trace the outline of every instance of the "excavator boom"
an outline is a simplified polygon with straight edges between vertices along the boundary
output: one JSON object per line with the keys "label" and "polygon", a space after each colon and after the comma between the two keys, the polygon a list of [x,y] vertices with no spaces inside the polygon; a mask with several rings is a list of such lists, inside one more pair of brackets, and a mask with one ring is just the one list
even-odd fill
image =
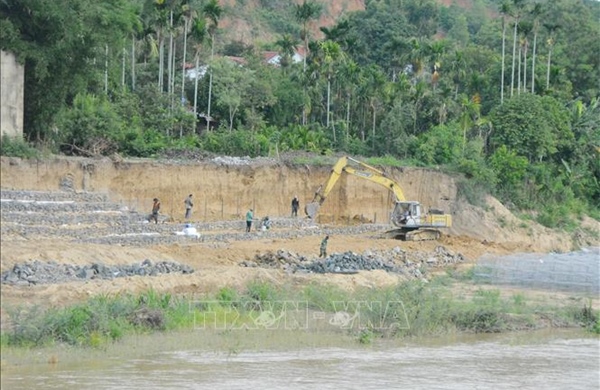
{"label": "excavator boom", "polygon": [[[367,164],[354,159],[350,157],[342,157],[336,163],[331,170],[331,174],[324,187],[322,184],[317,190],[312,201],[305,206],[305,213],[310,218],[314,218],[317,214],[319,209],[339,179],[343,172],[360,177],[381,185],[389,189],[395,196],[397,202],[406,200],[400,186],[392,180],[385,176],[384,172]],[[349,165],[350,161],[360,166],[363,169],[357,169]]]}

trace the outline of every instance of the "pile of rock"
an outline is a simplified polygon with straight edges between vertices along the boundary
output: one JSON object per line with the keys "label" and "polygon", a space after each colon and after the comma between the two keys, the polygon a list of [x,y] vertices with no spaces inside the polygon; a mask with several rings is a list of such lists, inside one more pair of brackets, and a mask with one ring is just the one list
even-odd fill
{"label": "pile of rock", "polygon": [[249,267],[275,268],[292,269],[299,267],[301,263],[308,262],[308,258],[293,252],[284,250],[279,250],[275,252],[270,251],[260,254],[256,254],[253,261],[245,260],[240,263],[240,266]]}
{"label": "pile of rock", "polygon": [[175,262],[165,261],[152,262],[151,260],[147,259],[142,262],[128,265],[106,265],[99,263],[83,266],[68,264],[60,264],[54,261],[41,261],[37,260],[15,265],[12,269],[4,272],[0,275],[0,282],[4,284],[18,285],[47,284],[60,283],[79,280],[104,279],[110,279],[129,276],[156,276],[162,274],[177,273],[190,274],[194,272],[192,268],[186,265]]}
{"label": "pile of rock", "polygon": [[330,255],[326,258],[312,261],[301,255],[288,251],[280,250],[276,252],[268,252],[256,255],[253,260],[241,261],[240,266],[282,269],[293,272],[322,273],[355,273],[361,271],[382,270],[388,272],[399,273],[416,278],[422,278],[424,269],[455,264],[465,261],[461,254],[454,254],[442,246],[438,246],[433,252],[407,252],[398,247],[388,251],[365,251],[362,255],[353,252],[335,253]]}
{"label": "pile of rock", "polygon": [[301,271],[319,273],[349,273],[364,270],[383,270],[389,272],[399,272],[399,270],[393,262],[386,258],[370,254],[364,254],[362,255],[351,252],[344,252],[343,254],[335,253],[322,260],[316,261],[303,265],[299,265],[298,270]]}

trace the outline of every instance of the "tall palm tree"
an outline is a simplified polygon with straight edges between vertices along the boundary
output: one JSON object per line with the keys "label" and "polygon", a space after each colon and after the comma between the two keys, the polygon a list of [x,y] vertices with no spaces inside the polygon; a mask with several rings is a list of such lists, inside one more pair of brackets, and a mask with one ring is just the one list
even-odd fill
{"label": "tall palm tree", "polygon": [[505,63],[505,52],[506,30],[506,25],[507,25],[506,21],[507,17],[510,13],[510,5],[507,1],[501,4],[500,12],[502,16],[502,53],[501,76],[501,95],[500,100],[502,105],[504,97],[504,85]]}
{"label": "tall palm tree", "polygon": [[[373,150],[375,150],[375,141],[377,117],[378,110],[383,99],[383,94],[385,91],[386,77],[377,66],[372,65],[364,69],[365,75],[361,93],[362,96],[365,100],[371,110],[371,119],[372,143]],[[362,136],[364,142],[364,132]]]}
{"label": "tall palm tree", "polygon": [[156,39],[158,43],[159,67],[158,83],[158,87],[159,91],[163,92],[164,70],[164,44],[165,39],[164,34],[167,27],[167,20],[168,10],[165,3],[165,0],[156,0],[154,3],[154,11],[153,15],[154,21],[154,26],[156,35]]}
{"label": "tall palm tree", "polygon": [[514,90],[515,73],[515,69],[517,42],[517,37],[518,27],[523,5],[525,0],[512,0],[513,9],[512,8],[514,20],[513,41],[513,56],[512,60],[511,81],[511,97],[513,96]]}
{"label": "tall palm tree", "polygon": [[456,48],[449,60],[448,67],[448,71],[452,76],[453,81],[455,86],[454,91],[454,99],[458,100],[459,93],[459,89],[461,85],[465,79],[467,74],[466,67],[467,69],[467,63],[465,53],[460,49]]}
{"label": "tall palm tree", "polygon": [[445,54],[448,44],[446,40],[437,40],[432,42],[428,46],[428,51],[430,62],[431,60],[433,70],[431,83],[432,82],[433,89],[434,93],[440,76],[439,75],[438,70],[441,66],[441,57]]}
{"label": "tall palm tree", "polygon": [[[295,5],[294,10],[295,17],[302,25],[301,38],[304,44],[303,63],[303,71],[306,72],[307,63],[306,63],[308,52],[309,30],[309,23],[320,16],[322,9],[321,5],[313,1],[309,1],[303,0],[303,3]],[[302,124],[306,125],[306,107],[303,107],[302,116]],[[306,96],[306,87],[303,92]]]}
{"label": "tall palm tree", "polygon": [[306,58],[308,51],[309,29],[309,23],[314,20],[320,17],[322,11],[322,7],[320,4],[313,1],[309,1],[303,0],[303,4],[295,4],[294,11],[295,17],[302,25],[301,38],[304,43],[304,57],[303,68],[306,69]]}
{"label": "tall palm tree", "polygon": [[280,39],[275,42],[276,46],[280,48],[281,52],[281,56],[280,65],[285,71],[290,64],[293,56],[295,52],[298,42],[291,34],[283,34]]}
{"label": "tall palm tree", "polygon": [[561,26],[557,24],[544,24],[544,27],[548,30],[549,36],[547,40],[548,50],[547,66],[546,83],[546,89],[550,88],[549,87],[550,79],[551,59],[552,53],[556,38],[556,32]]}
{"label": "tall palm tree", "polygon": [[480,104],[478,99],[469,99],[467,96],[463,95],[461,99],[461,113],[459,119],[460,126],[463,132],[463,137],[462,152],[464,156],[467,138],[467,132],[472,128],[474,124],[478,123],[480,115]]}
{"label": "tall palm tree", "polygon": [[[522,82],[523,92],[526,92],[527,88],[527,55],[529,47],[529,42],[528,37],[533,27],[531,23],[524,21],[522,21],[519,27],[519,35],[521,36],[520,41],[521,45],[519,50],[523,52],[523,75]],[[519,77],[518,94],[521,90],[521,66],[519,66]],[[519,65],[521,61],[521,57],[519,55]]]}
{"label": "tall palm tree", "polygon": [[[338,43],[331,41],[322,41],[320,44],[323,55],[323,63],[327,80],[327,87],[326,128],[330,128],[331,98],[331,80],[334,74],[334,67],[338,61],[344,61],[344,56]],[[335,131],[333,135],[334,143],[336,140]]]}
{"label": "tall palm tree", "polygon": [[136,35],[141,34],[144,28],[143,24],[143,20],[141,16],[141,9],[135,9],[134,7],[135,11],[134,15],[133,27],[131,33],[131,56],[130,54],[131,62],[131,89],[135,91],[136,69],[136,59],[137,61],[136,52]]}
{"label": "tall palm tree", "polygon": [[182,6],[182,10],[184,22],[184,27],[183,36],[184,40],[183,45],[182,71],[181,94],[181,101],[183,105],[185,97],[185,79],[186,81],[185,72],[186,63],[187,45],[187,38],[189,33],[190,27],[193,21],[197,14],[195,10],[191,6],[188,0],[183,0]]}
{"label": "tall palm tree", "polygon": [[535,93],[535,66],[536,58],[537,40],[537,36],[539,28],[539,18],[542,11],[542,7],[540,3],[536,3],[531,10],[531,14],[533,18],[533,35],[534,33],[533,42],[532,56],[531,75],[531,93]]}
{"label": "tall palm tree", "polygon": [[340,70],[339,75],[341,80],[343,80],[343,88],[345,89],[346,97],[346,141],[350,140],[349,139],[350,127],[350,112],[352,96],[358,85],[362,82],[362,78],[361,69],[356,62],[350,59],[343,64]]}
{"label": "tall palm tree", "polygon": [[194,118],[195,122],[197,121],[198,95],[198,82],[200,77],[199,72],[199,60],[202,46],[206,37],[207,32],[206,27],[206,21],[200,18],[195,20],[193,24],[192,23],[191,35],[195,42],[194,46],[195,52],[194,56],[195,60],[195,75],[194,98]]}
{"label": "tall palm tree", "polygon": [[[219,5],[218,0],[209,0],[207,4],[203,7],[203,12],[208,21],[208,28],[207,30],[211,40],[211,63],[214,56],[214,47],[215,37],[220,19],[223,14],[223,8]],[[209,80],[208,103],[206,121],[207,119],[207,130],[210,131],[211,112],[212,90],[212,72],[209,67]]]}

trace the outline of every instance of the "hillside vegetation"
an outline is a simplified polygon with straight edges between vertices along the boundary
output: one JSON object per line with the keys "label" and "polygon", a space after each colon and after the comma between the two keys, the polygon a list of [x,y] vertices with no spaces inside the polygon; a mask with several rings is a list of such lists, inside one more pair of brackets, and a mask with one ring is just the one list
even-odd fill
{"label": "hillside vegetation", "polygon": [[[600,59],[594,51],[600,32],[600,3],[589,0],[473,0],[469,1],[397,0],[354,2],[283,1],[151,0],[68,0],[60,3],[37,0],[8,0],[1,2],[0,48],[14,53],[25,66],[25,144],[14,140],[2,141],[3,155],[35,156],[38,150],[83,156],[118,155],[144,157],[217,154],[260,156],[275,156],[286,151],[307,151],[323,155],[340,153],[376,158],[379,165],[427,166],[461,175],[460,194],[475,204],[481,193],[491,193],[512,209],[547,226],[573,231],[585,214],[598,218],[600,199],[600,117],[599,94]],[[280,56],[278,67],[265,63],[264,51],[276,51]]]}

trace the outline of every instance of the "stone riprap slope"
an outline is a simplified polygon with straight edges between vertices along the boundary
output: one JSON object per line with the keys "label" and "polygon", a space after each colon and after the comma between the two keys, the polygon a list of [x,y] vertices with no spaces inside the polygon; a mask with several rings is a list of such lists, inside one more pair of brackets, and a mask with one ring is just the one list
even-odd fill
{"label": "stone riprap slope", "polygon": [[[148,215],[133,211],[122,205],[112,202],[106,194],[68,191],[51,192],[1,190],[1,232],[3,240],[29,240],[54,238],[79,243],[89,243],[105,245],[136,246],[167,245],[179,242],[194,243],[224,243],[243,240],[255,240],[267,238],[287,240],[306,236],[371,234],[374,239],[387,229],[388,225],[368,224],[341,226],[320,226],[305,218],[271,218],[271,229],[262,232],[257,221],[253,232],[245,233],[245,221],[224,221],[193,224],[199,235],[183,235],[184,223],[168,223],[168,216],[161,216],[161,224],[148,223]],[[463,262],[462,256],[453,254],[439,246],[435,253],[408,255],[399,248],[385,252],[366,251],[363,255],[350,252],[330,254],[327,259],[311,262],[295,254],[282,252],[257,255],[256,261],[244,261],[241,265],[252,267],[280,268],[294,272],[317,273],[353,273],[363,270],[383,270],[389,272],[400,273],[413,278],[423,278],[422,268]],[[60,283],[76,280],[105,279],[126,276],[154,276],[166,273],[191,273],[195,271],[191,267],[159,259],[142,259],[136,264],[107,265],[96,263],[83,266],[31,259],[29,262],[18,264],[1,275],[1,282],[16,285]]]}
{"label": "stone riprap slope", "polygon": [[113,245],[114,244],[140,246],[164,244],[193,240],[199,242],[224,242],[242,240],[254,240],[266,237],[287,239],[296,237],[329,234],[361,234],[367,232],[379,233],[385,230],[386,225],[367,224],[342,227],[338,226],[324,229],[304,218],[272,218],[271,230],[260,232],[258,219],[251,234],[245,232],[245,224],[244,220],[203,223],[193,223],[200,237],[182,235],[185,223],[168,223],[168,216],[161,216],[161,222],[157,224],[147,222],[148,215],[133,211],[122,205],[111,202],[107,195],[91,193],[60,192],[20,191],[1,190],[0,194],[1,202],[1,235],[8,238],[17,236],[22,238],[33,239],[37,237],[57,237],[78,242]]}
{"label": "stone riprap slope", "polygon": [[174,262],[162,261],[155,263],[148,259],[138,264],[122,265],[111,266],[97,263],[82,266],[67,264],[60,264],[54,261],[44,262],[38,260],[15,265],[12,270],[3,272],[0,276],[1,283],[17,285],[28,285],[61,283],[75,281],[98,279],[111,280],[118,277],[137,276],[157,276],[163,274],[177,273],[190,274],[194,272],[191,267]]}

